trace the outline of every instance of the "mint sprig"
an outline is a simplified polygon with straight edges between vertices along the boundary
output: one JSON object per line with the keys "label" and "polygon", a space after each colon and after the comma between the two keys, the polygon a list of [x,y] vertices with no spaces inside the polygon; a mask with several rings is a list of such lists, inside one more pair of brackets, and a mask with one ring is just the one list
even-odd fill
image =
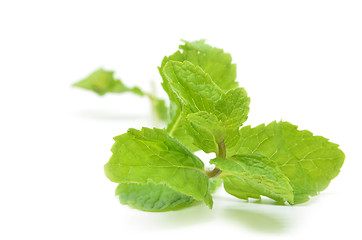
{"label": "mint sprig", "polygon": [[[337,176],[343,164],[345,157],[339,146],[320,136],[316,136],[305,130],[301,131],[295,126],[287,122],[273,122],[267,125],[262,124],[256,127],[242,126],[248,118],[250,99],[244,88],[238,87],[236,80],[236,65],[232,63],[231,55],[220,49],[207,45],[204,40],[190,42],[184,41],[184,45],[180,45],[180,50],[169,56],[164,58],[159,68],[163,87],[169,97],[170,104],[167,108],[164,101],[136,87],[127,87],[120,80],[113,77],[113,72],[98,70],[85,79],[73,85],[93,91],[98,94],[130,92],[142,96],[148,96],[159,118],[168,124],[164,129],[155,128],[129,129],[128,132],[114,138],[115,142],[112,148],[113,155],[105,167],[106,176],[112,181],[119,184],[115,192],[121,203],[143,211],[157,212],[181,209],[202,201],[211,209],[213,204],[211,195],[222,182],[227,193],[241,199],[268,197],[281,203],[300,204],[327,188],[331,180]],[[209,161],[216,166],[213,170],[205,171],[203,162],[193,152],[199,150],[217,155]]]}
{"label": "mint sprig", "polygon": [[120,93],[132,93],[139,96],[145,96],[149,98],[151,102],[152,107],[152,111],[158,121],[167,122],[169,118],[168,113],[168,109],[164,100],[158,98],[151,93],[145,92],[138,87],[127,87],[121,80],[114,77],[114,71],[107,71],[101,68],[92,73],[87,77],[78,82],[73,84],[73,86],[85,89],[94,92],[100,96],[111,93],[119,94]]}

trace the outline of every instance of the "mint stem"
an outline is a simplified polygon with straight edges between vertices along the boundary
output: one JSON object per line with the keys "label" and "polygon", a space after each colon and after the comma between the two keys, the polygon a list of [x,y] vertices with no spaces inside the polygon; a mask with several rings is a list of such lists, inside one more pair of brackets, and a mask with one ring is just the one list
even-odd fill
{"label": "mint stem", "polygon": [[[226,158],[226,149],[224,140],[222,140],[218,145],[218,152],[217,157],[220,158]],[[207,174],[209,178],[216,177],[222,173],[222,171],[218,168],[215,167],[212,171],[206,171],[206,175]]]}
{"label": "mint stem", "polygon": [[179,124],[181,119],[182,119],[182,113],[180,113],[177,119],[176,120],[176,121],[169,132],[169,134],[172,138],[174,132],[177,128],[178,124]]}
{"label": "mint stem", "polygon": [[209,178],[216,177],[221,174],[222,171],[220,169],[216,168],[215,168],[211,171],[206,171],[206,173]]}
{"label": "mint stem", "polygon": [[226,149],[224,139],[221,139],[223,140],[219,143],[218,144],[218,153],[217,157],[220,158],[226,158]]}

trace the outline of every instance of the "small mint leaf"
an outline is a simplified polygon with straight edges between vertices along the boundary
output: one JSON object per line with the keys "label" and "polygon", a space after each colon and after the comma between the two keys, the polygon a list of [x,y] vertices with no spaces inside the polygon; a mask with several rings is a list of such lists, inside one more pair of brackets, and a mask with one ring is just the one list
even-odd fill
{"label": "small mint leaf", "polygon": [[130,88],[124,85],[119,79],[114,79],[114,71],[106,71],[102,69],[98,69],[98,70],[94,72],[84,79],[72,85],[75,87],[79,87],[85,89],[90,90],[96,93],[101,96],[107,93],[113,93],[134,92],[132,93],[142,96],[146,94],[139,88],[137,87]]}
{"label": "small mint leaf", "polygon": [[293,203],[293,190],[289,183],[289,179],[280,171],[275,163],[263,155],[257,154],[240,154],[225,158],[217,158],[210,161],[211,164],[215,164],[217,168],[221,169],[223,171],[220,177],[224,179],[224,187],[227,192],[234,196],[242,199],[255,198],[260,198],[260,195],[266,196],[277,201],[282,202],[288,201],[288,202]]}

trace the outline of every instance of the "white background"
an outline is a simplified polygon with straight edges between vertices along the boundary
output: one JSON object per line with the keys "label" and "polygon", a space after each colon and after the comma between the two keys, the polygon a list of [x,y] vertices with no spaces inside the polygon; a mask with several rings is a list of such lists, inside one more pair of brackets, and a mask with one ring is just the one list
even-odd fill
{"label": "white background", "polygon": [[[218,238],[251,239],[326,239],[333,237],[360,239],[361,195],[361,113],[362,47],[362,1],[307,1],[165,1],[145,1],[1,1],[0,6],[0,214],[0,239],[90,239],[191,238],[196,235],[208,239]],[[247,123],[253,126],[283,119],[339,144],[347,156],[340,174],[326,190],[306,204],[291,207],[277,205],[265,198],[262,205],[254,201],[246,202],[227,195],[221,189],[214,198],[214,209],[210,211],[203,205],[170,213],[144,213],[120,204],[114,195],[115,185],[104,176],[103,165],[108,161],[114,136],[123,133],[130,127],[152,126],[149,101],[130,94],[99,97],[93,93],[69,87],[100,66],[113,71],[129,86],[137,85],[149,91],[151,79],[159,86],[161,80],[157,69],[163,57],[176,51],[181,39],[196,40],[206,38],[208,44],[219,47],[232,54],[237,67],[239,84],[246,88],[251,98],[251,110]],[[160,96],[164,96],[162,88],[158,87]]]}

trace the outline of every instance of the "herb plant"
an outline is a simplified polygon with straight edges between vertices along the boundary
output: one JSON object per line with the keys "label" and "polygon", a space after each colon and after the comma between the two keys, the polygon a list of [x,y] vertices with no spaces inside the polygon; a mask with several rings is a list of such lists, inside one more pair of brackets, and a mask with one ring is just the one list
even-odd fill
{"label": "herb plant", "polygon": [[[184,41],[179,50],[170,56],[164,58],[159,69],[163,80],[162,85],[169,97],[170,103],[168,108],[164,101],[136,87],[128,88],[119,79],[115,79],[112,72],[99,69],[88,77],[73,85],[93,91],[99,94],[129,92],[150,98],[153,108],[159,119],[168,124],[165,129],[154,128],[130,129],[125,133],[114,138],[115,142],[112,148],[113,155],[105,166],[105,174],[111,181],[119,184],[115,192],[121,202],[139,210],[159,212],[180,209],[202,201],[211,209],[213,204],[211,195],[222,182],[226,192],[241,199],[268,197],[280,203],[298,204],[306,202],[312,196],[327,188],[331,180],[337,176],[344,161],[345,155],[335,144],[320,136],[314,136],[311,132],[298,130],[296,126],[284,121],[262,124],[256,127],[247,126],[241,127],[248,117],[250,99],[244,88],[239,87],[236,81],[236,65],[232,63],[232,57],[221,49],[208,46],[204,40],[190,42]],[[209,161],[216,166],[211,172],[204,169],[204,163],[193,153],[199,150],[217,155]]]}

